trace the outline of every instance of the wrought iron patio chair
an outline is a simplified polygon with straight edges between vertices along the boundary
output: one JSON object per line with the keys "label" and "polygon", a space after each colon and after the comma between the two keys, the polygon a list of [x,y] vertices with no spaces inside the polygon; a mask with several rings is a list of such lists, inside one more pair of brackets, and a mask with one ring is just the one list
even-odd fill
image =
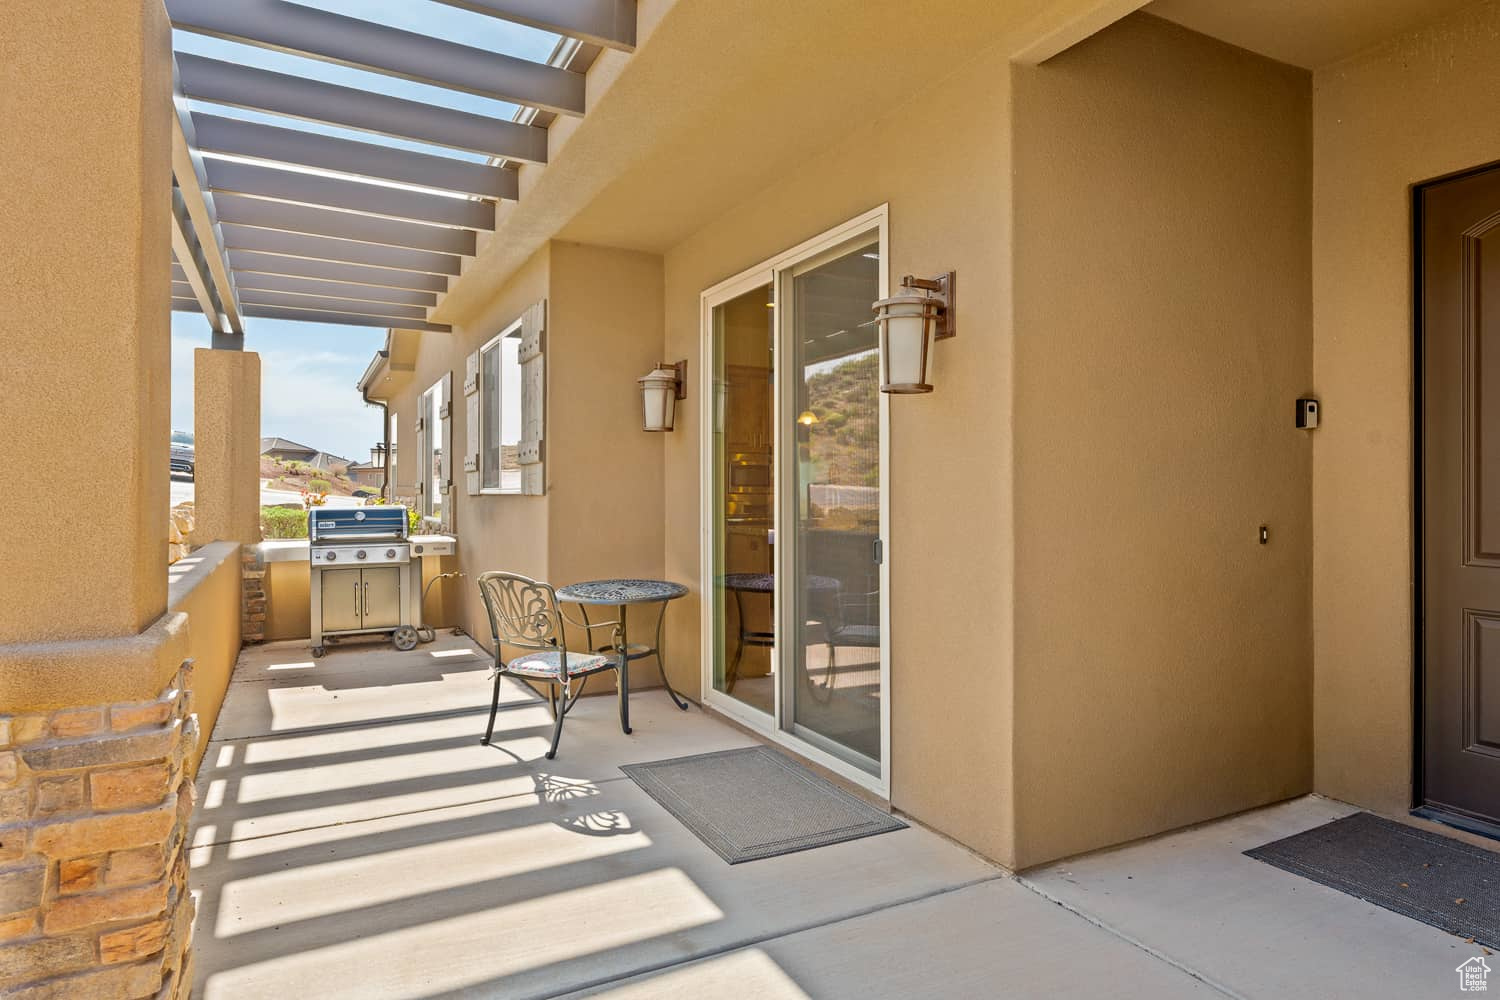
{"label": "wrought iron patio chair", "polygon": [[[604,628],[614,629],[613,647],[622,648],[620,623],[614,621],[591,623],[576,621],[562,612],[552,585],[517,574],[495,571],[481,574],[477,581],[490,621],[494,644],[493,695],[488,725],[481,743],[488,746],[493,734],[502,679],[511,675],[529,686],[534,682],[546,683],[549,704],[556,723],[547,759],[555,759],[565,716],[583,692],[589,676],[612,669],[616,672],[621,729],[629,735],[628,669],[624,656],[568,651],[566,640],[566,623],[585,630],[586,646],[594,649],[593,630]],[[505,646],[531,651],[505,661]],[[577,680],[577,690],[570,692],[571,683]]]}

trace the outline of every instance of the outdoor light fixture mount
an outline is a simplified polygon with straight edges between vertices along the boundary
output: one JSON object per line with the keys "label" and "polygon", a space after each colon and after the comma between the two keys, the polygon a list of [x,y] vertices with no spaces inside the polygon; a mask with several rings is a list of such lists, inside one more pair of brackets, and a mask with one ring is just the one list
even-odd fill
{"label": "outdoor light fixture mount", "polygon": [[642,392],[643,402],[643,429],[649,432],[673,431],[675,421],[675,402],[686,398],[687,361],[683,360],[676,363],[658,362],[651,372],[637,380]]}
{"label": "outdoor light fixture mount", "polygon": [[895,394],[916,394],[933,392],[933,387],[926,379],[931,346],[936,341],[956,336],[955,317],[956,272],[950,271],[932,278],[902,277],[900,294],[876,301],[872,306],[880,332],[882,375],[881,392]]}

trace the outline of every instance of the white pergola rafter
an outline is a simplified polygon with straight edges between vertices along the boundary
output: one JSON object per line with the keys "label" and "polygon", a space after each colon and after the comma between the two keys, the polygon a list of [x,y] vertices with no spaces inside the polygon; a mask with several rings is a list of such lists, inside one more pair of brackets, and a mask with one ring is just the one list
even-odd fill
{"label": "white pergola rafter", "polygon": [[[602,48],[631,52],[636,44],[636,0],[430,0],[565,36],[545,62],[533,61],[282,0],[165,0],[174,29],[516,104],[519,110],[508,120],[187,53],[177,54],[173,161],[182,194],[174,212],[174,241],[181,266],[173,269],[173,308],[203,312],[216,331],[215,346],[234,346],[246,316],[448,332],[427,319],[479,244],[478,233],[496,230],[499,203],[520,198],[519,164],[546,164],[549,124],[559,115],[581,116],[585,109],[585,71]],[[224,107],[277,116],[280,122],[246,121]],[[319,125],[366,135],[324,134]]]}

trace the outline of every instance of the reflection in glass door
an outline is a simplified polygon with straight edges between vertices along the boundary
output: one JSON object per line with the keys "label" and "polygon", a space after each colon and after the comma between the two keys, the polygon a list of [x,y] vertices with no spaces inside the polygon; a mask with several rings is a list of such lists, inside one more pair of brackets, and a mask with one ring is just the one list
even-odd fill
{"label": "reflection in glass door", "polygon": [[785,450],[780,471],[787,488],[781,511],[790,544],[782,555],[781,573],[792,584],[785,589],[782,727],[871,774],[880,774],[883,623],[882,619],[881,406],[878,333],[871,321],[871,303],[881,296],[879,242],[868,237],[797,265],[782,276],[784,363],[780,419]]}
{"label": "reflection in glass door", "polygon": [[774,648],[774,491],[773,360],[774,312],[771,286],[768,282],[713,307],[711,372],[713,381],[711,483],[713,564],[711,599],[714,603],[713,656],[713,689],[769,716],[775,711]]}

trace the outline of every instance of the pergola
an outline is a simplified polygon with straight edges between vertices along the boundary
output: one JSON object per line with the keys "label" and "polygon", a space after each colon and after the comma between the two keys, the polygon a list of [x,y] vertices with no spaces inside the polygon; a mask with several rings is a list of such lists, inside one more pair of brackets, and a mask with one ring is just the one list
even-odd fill
{"label": "pergola", "polygon": [[[580,117],[586,112],[585,74],[603,47],[632,51],[636,40],[636,0],[438,0],[434,2],[560,35],[547,62],[532,61],[282,0],[166,0],[173,28],[514,104],[518,110],[508,119],[391,96],[176,50],[173,146],[173,310],[203,313],[213,331],[214,347],[239,348],[247,317],[449,332],[428,318],[476,248],[480,232],[494,232],[499,202],[519,199],[521,166],[547,163],[549,127],[558,115]],[[366,142],[214,114],[206,103],[369,134]],[[382,138],[440,148],[428,153],[381,142]]]}

